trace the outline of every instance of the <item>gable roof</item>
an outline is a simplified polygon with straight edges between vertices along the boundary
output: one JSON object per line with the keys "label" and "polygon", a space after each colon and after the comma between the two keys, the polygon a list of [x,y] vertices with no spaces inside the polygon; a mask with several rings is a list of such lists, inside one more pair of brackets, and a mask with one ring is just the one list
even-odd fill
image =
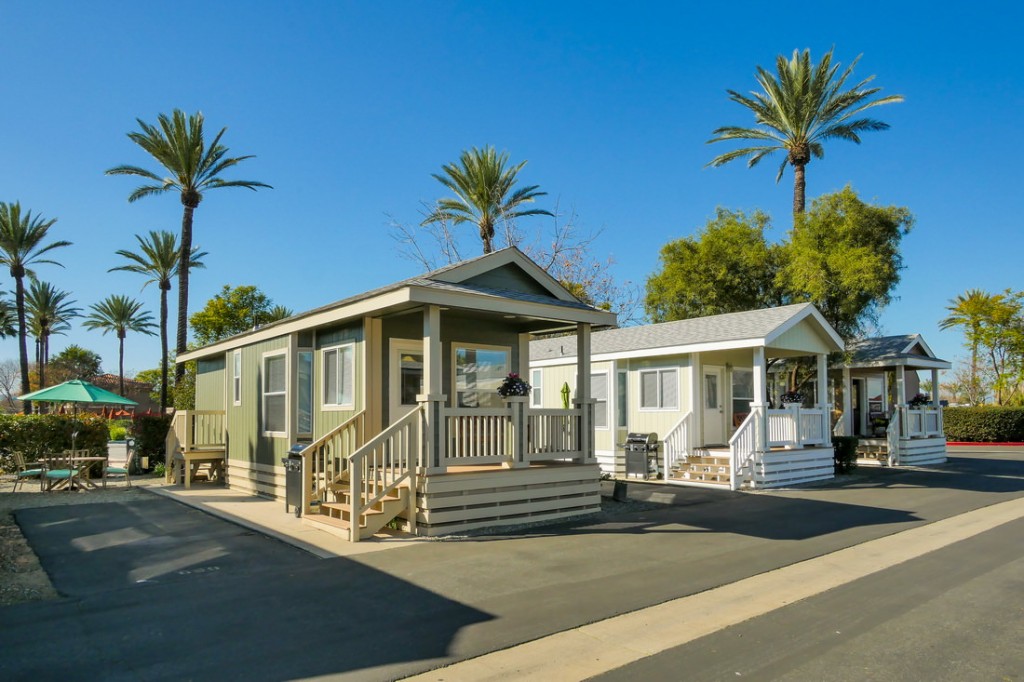
{"label": "gable roof", "polygon": [[[595,332],[591,340],[591,352],[593,360],[607,355],[628,354],[663,355],[733,348],[769,346],[784,333],[803,321],[808,319],[838,351],[844,347],[843,341],[812,304],[804,303],[742,312],[725,314]],[[530,342],[531,361],[541,361],[576,356],[576,344],[557,337]]]}
{"label": "gable roof", "polygon": [[514,313],[537,320],[550,320],[552,330],[560,327],[559,323],[585,322],[602,327],[615,325],[615,315],[582,302],[517,248],[510,247],[396,282],[319,307],[180,355],[177,362],[198,359],[263,340],[336,322],[384,312],[397,312],[431,304],[489,312]]}
{"label": "gable roof", "polygon": [[947,361],[937,358],[919,333],[908,335],[896,335],[855,340],[848,343],[849,358],[844,365],[851,368],[866,368],[887,365],[899,365],[941,369],[949,369],[952,365]]}

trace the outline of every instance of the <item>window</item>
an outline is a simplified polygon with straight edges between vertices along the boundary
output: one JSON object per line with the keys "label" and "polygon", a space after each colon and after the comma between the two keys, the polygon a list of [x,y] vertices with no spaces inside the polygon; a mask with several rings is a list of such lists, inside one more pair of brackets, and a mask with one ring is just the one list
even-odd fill
{"label": "window", "polygon": [[287,359],[285,353],[271,354],[263,357],[263,430],[266,435],[287,435]]}
{"label": "window", "polygon": [[531,407],[539,408],[543,406],[542,387],[542,370],[536,369],[531,371],[531,398],[530,403]]}
{"label": "window", "polygon": [[455,348],[455,407],[497,407],[502,405],[501,398],[496,391],[509,371],[509,350],[495,347],[472,347],[464,346]]}
{"label": "window", "polygon": [[646,410],[675,410],[678,406],[678,374],[676,369],[661,369],[640,371],[640,408]]}
{"label": "window", "polygon": [[750,412],[750,405],[754,399],[753,376],[753,371],[749,369],[745,369],[735,368],[732,374],[732,412],[735,420],[737,416],[744,416]]}
{"label": "window", "polygon": [[297,357],[297,436],[311,436],[313,431],[313,350],[299,350]]}
{"label": "window", "polygon": [[617,394],[616,399],[617,427],[625,429],[628,425],[628,373],[620,370],[617,374],[617,381],[616,390]]}
{"label": "window", "polygon": [[235,350],[233,353],[233,404],[237,406],[241,404],[241,381],[242,365],[241,350]]}
{"label": "window", "polygon": [[354,344],[348,344],[323,350],[324,382],[324,397],[323,402],[325,407],[343,407],[352,408],[354,404]]}
{"label": "window", "polygon": [[591,374],[591,397],[595,400],[594,411],[594,427],[600,429],[607,429],[609,425],[608,414],[608,375],[605,373]]}

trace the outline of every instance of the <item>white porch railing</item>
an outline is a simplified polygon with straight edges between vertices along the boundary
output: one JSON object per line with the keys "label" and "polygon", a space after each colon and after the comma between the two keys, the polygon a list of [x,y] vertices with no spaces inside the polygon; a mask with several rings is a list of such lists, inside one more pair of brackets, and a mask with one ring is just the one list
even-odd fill
{"label": "white porch railing", "polygon": [[546,460],[586,460],[583,433],[587,410],[582,406],[567,410],[528,408],[524,399],[510,399],[505,406],[494,408],[439,408],[442,451],[438,463],[439,467],[508,463],[514,466],[527,466],[531,461]]}
{"label": "white porch railing", "polygon": [[365,411],[360,411],[302,450],[304,479],[303,494],[303,513],[310,513],[312,505],[316,502],[324,502],[331,485],[341,479],[349,464],[348,457],[358,449],[363,443],[365,423]]}
{"label": "white porch railing", "polygon": [[[763,417],[764,408],[752,405],[750,412],[729,440],[730,456],[730,486],[731,490],[737,490],[748,471],[752,482],[753,478],[755,460],[761,450],[758,446],[758,430],[757,425]],[[772,422],[769,414],[769,429]]]}
{"label": "white porch railing", "polygon": [[190,452],[198,450],[220,450],[226,448],[226,419],[224,410],[177,410],[172,419],[172,425],[167,438],[167,452]]}
{"label": "white porch railing", "polygon": [[664,471],[667,475],[678,462],[689,454],[690,433],[693,419],[692,412],[687,412],[669,431],[663,439]]}
{"label": "white porch railing", "polygon": [[930,406],[909,407],[904,410],[905,427],[904,432],[905,437],[914,438],[939,436],[943,434],[941,419],[941,408]]}
{"label": "white porch railing", "polygon": [[823,445],[830,442],[828,423],[829,411],[827,407],[805,408],[796,405],[783,409],[767,409],[768,425],[768,447],[799,447],[811,445]]}
{"label": "white porch railing", "polygon": [[901,419],[897,418],[892,418],[886,429],[886,436],[889,460],[889,464],[894,466],[900,464],[900,425]]}
{"label": "white porch railing", "polygon": [[419,459],[419,444],[423,442],[423,428],[424,409],[422,405],[414,409],[369,440],[348,458],[349,480],[349,497],[352,507],[352,528],[349,536],[352,542],[359,541],[358,519],[405,483],[409,486],[410,506],[409,520],[415,530],[416,469]]}

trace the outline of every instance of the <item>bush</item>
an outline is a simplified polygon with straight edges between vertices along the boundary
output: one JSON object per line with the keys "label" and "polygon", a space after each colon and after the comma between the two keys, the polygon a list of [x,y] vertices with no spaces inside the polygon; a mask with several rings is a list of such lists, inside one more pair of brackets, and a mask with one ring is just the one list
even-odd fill
{"label": "bush", "polygon": [[72,449],[72,433],[77,430],[77,435],[74,439],[74,447],[79,450],[87,449],[92,456],[106,456],[109,433],[106,420],[95,415],[81,414],[76,417],[69,415],[46,414],[42,415],[0,415],[0,465],[5,470],[13,469],[12,451],[21,451],[27,461],[36,461],[46,454]]}
{"label": "bush", "polygon": [[109,440],[114,441],[122,441],[126,439],[128,431],[128,429],[125,425],[115,422],[111,422],[108,424],[109,432]]}
{"label": "bush", "polygon": [[165,461],[165,442],[172,418],[166,415],[138,415],[133,418],[132,432],[136,440],[137,457],[148,456],[153,464]]}
{"label": "bush", "polygon": [[859,443],[859,439],[854,436],[837,436],[832,439],[834,450],[834,473],[838,474],[851,473],[857,466],[857,447]]}
{"label": "bush", "polygon": [[1024,442],[1024,408],[1016,407],[950,407],[944,409],[943,415],[945,434],[948,441],[973,442]]}

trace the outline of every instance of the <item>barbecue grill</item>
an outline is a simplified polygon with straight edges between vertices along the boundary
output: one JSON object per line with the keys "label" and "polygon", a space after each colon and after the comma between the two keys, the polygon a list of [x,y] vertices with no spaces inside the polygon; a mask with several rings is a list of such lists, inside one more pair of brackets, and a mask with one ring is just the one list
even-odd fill
{"label": "barbecue grill", "polygon": [[632,432],[627,435],[626,442],[620,445],[625,451],[627,476],[636,475],[646,478],[657,478],[659,474],[658,455],[660,447],[657,434],[653,432],[647,433]]}

